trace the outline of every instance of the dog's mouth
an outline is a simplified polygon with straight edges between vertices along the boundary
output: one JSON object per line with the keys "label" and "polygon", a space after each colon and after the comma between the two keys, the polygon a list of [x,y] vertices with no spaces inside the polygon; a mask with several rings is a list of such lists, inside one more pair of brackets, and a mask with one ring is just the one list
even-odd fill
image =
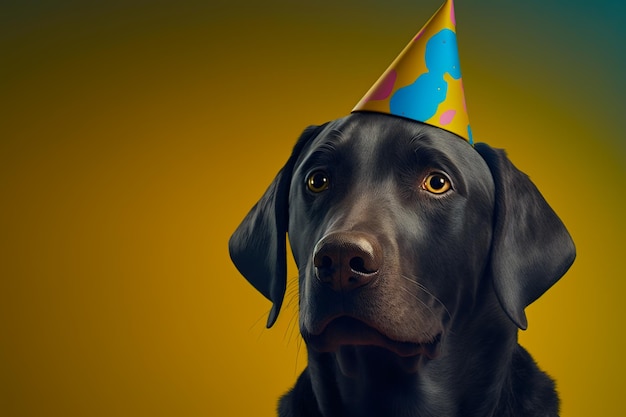
{"label": "dog's mouth", "polygon": [[317,334],[311,334],[306,337],[307,345],[318,352],[336,352],[347,346],[372,346],[385,349],[402,358],[412,358],[424,356],[430,359],[436,358],[440,352],[441,334],[436,335],[430,340],[417,342],[413,341],[398,341],[392,339],[373,327],[357,319],[345,315],[332,320]]}

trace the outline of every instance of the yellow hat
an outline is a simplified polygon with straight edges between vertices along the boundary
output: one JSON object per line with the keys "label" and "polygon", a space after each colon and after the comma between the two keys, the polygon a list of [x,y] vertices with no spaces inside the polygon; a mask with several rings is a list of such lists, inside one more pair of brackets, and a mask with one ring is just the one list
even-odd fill
{"label": "yellow hat", "polygon": [[463,138],[472,145],[473,141],[465,101],[456,38],[456,25],[453,0],[446,0],[445,4],[440,8],[404,49],[356,106],[353,111],[371,111],[404,117],[445,129]]}

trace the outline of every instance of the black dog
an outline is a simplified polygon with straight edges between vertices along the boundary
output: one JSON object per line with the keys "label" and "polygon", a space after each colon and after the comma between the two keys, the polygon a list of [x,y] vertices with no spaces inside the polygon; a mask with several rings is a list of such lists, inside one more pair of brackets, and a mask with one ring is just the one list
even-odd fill
{"label": "black dog", "polygon": [[559,402],[552,380],[538,368],[531,357],[517,342],[517,328],[526,329],[525,308],[549,288],[567,271],[575,256],[574,245],[566,229],[529,179],[509,162],[504,152],[479,143],[473,146],[442,129],[392,116],[357,112],[345,118],[305,130],[285,166],[230,239],[230,254],[238,270],[273,303],[267,327],[273,324],[280,309],[286,286],[286,232],[299,270],[300,328],[308,349],[309,363],[292,390],[280,400],[279,416],[353,417],[434,416],[558,416]]}

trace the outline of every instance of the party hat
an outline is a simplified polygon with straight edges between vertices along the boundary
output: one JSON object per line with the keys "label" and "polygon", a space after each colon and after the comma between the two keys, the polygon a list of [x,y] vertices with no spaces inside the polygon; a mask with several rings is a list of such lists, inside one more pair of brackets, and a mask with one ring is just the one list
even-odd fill
{"label": "party hat", "polygon": [[445,129],[463,138],[472,145],[473,141],[466,108],[456,38],[456,25],[453,0],[447,0],[404,49],[356,106],[353,111],[371,111],[404,117]]}

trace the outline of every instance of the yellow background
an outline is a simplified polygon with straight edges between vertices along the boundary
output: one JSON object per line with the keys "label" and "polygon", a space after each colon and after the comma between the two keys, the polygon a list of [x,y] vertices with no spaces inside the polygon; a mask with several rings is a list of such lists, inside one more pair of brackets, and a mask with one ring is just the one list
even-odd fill
{"label": "yellow background", "polygon": [[[0,13],[0,416],[273,416],[277,397],[291,386],[307,360],[298,338],[293,288],[276,327],[263,330],[270,304],[239,275],[229,261],[226,240],[284,162],[303,127],[346,115],[441,2],[362,1],[299,3],[271,0],[264,2],[139,1],[75,2],[71,0],[3,2]],[[622,55],[624,5],[610,1],[457,1],[456,18],[467,103],[475,140],[506,148],[515,164],[529,174],[569,228],[578,246],[578,259],[567,276],[528,310],[529,330],[520,335],[522,343],[557,381],[562,396],[564,417],[624,415],[624,301],[626,285],[623,262],[625,168],[624,63]]]}

